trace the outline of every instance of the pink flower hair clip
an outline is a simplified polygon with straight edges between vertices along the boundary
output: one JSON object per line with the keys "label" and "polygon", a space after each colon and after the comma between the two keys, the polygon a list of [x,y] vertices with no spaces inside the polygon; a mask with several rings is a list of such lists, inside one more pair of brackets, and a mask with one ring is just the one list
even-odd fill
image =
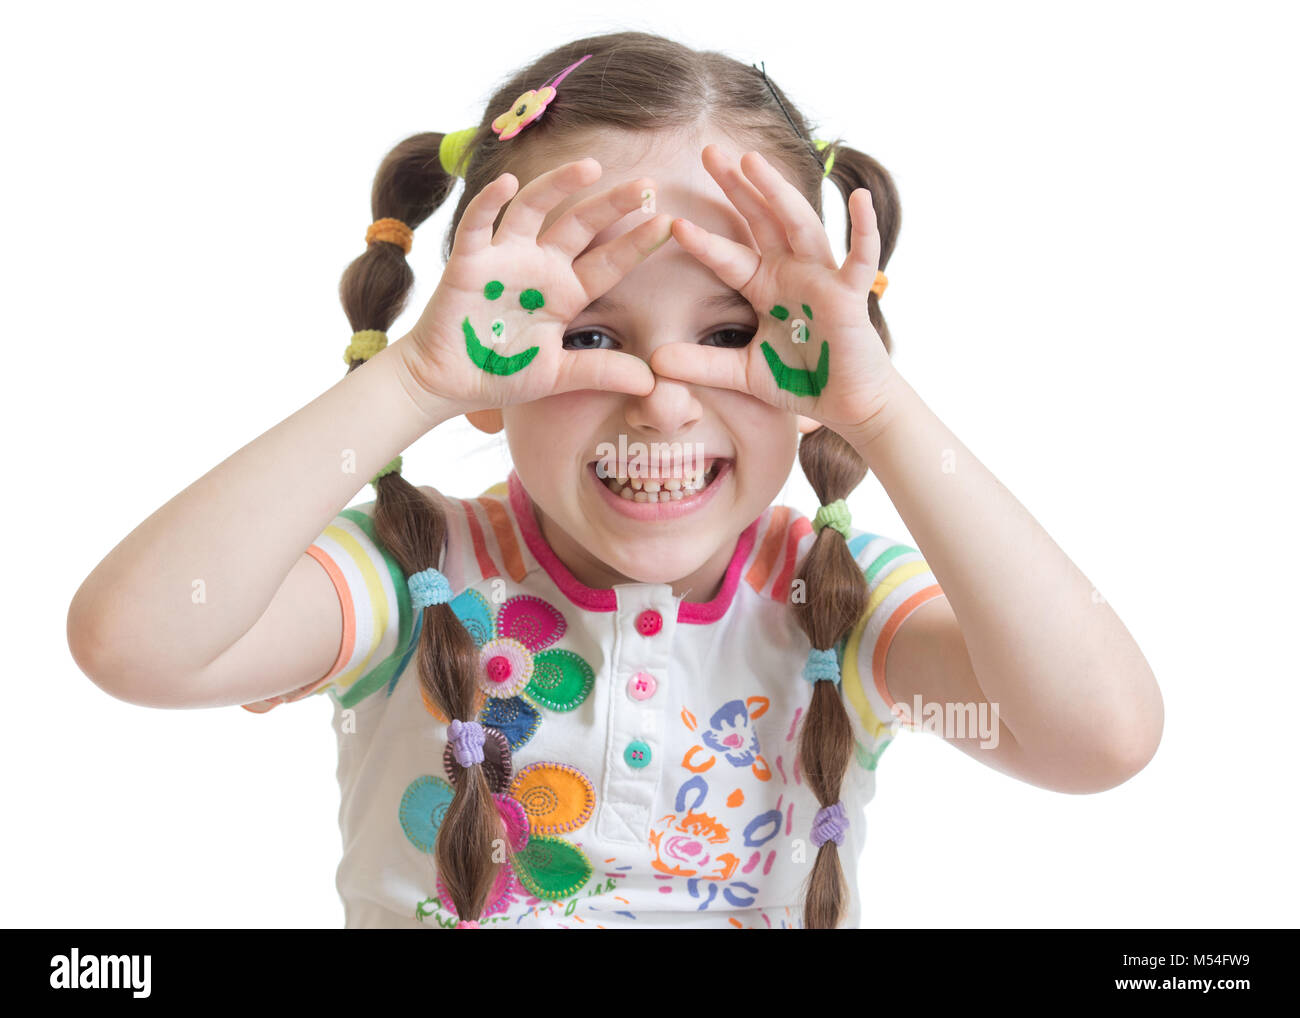
{"label": "pink flower hair clip", "polygon": [[498,116],[492,123],[492,130],[499,135],[499,140],[504,141],[518,135],[521,131],[539,118],[552,100],[556,97],[558,86],[569,73],[593,54],[588,54],[570,65],[540,88],[522,93],[509,110]]}

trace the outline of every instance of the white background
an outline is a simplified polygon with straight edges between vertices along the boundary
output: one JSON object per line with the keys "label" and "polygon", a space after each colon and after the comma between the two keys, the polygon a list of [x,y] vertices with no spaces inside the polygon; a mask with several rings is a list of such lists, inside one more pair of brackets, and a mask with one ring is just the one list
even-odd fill
{"label": "white background", "polygon": [[[1032,513],[1108,599],[1146,653],[1167,708],[1163,742],[1151,765],[1123,786],[1091,797],[1048,793],[985,768],[931,735],[903,734],[884,756],[869,817],[867,926],[1219,927],[1296,925],[1296,412],[1296,27],[1284,3],[856,3],[848,5],[641,3],[496,3],[489,7],[430,3],[59,4],[7,8],[0,46],[5,113],[3,319],[9,336],[1,408],[7,444],[5,634],[3,925],[114,927],[339,926],[336,746],[325,696],[256,716],[240,709],[159,711],[115,701],[77,670],[66,645],[66,611],[77,586],[118,541],[177,492],[342,378],[348,329],[336,292],[342,269],[363,250],[373,171],[402,137],[475,125],[486,97],[510,69],[568,38],[624,27],[652,31],[765,66],[817,126],[878,158],[894,173],[905,213],[885,304],[899,369],[935,412]],[[406,452],[406,476],[469,497],[507,475],[505,445],[452,421]],[[415,235],[416,291],[391,335],[403,334],[432,291],[453,199]],[[855,525],[906,540],[909,533],[873,476],[850,499]],[[797,467],[781,500],[811,515],[817,502]],[[841,251],[843,208],[827,186],[828,226]]]}

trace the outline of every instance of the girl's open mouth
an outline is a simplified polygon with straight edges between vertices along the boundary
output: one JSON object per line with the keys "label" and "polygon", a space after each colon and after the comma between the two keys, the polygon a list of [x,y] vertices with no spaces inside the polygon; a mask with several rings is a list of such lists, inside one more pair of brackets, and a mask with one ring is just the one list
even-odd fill
{"label": "girl's open mouth", "polygon": [[726,459],[713,459],[702,472],[689,472],[683,477],[658,480],[649,478],[602,478],[596,473],[597,461],[587,464],[587,472],[601,490],[603,501],[623,515],[642,520],[671,519],[694,511],[709,502],[731,471],[733,461]]}

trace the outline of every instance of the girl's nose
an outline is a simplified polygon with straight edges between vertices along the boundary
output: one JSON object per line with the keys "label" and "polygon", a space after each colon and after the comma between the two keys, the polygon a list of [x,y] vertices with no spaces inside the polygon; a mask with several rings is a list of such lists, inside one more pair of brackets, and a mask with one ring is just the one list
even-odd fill
{"label": "girl's nose", "polygon": [[690,384],[677,380],[655,375],[655,388],[645,396],[626,396],[625,418],[630,428],[658,435],[668,440],[690,430],[702,417],[703,409]]}

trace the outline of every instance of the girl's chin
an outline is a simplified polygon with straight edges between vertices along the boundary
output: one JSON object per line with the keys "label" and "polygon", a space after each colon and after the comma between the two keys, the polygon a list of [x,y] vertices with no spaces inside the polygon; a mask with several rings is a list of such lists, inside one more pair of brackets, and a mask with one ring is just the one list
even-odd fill
{"label": "girl's chin", "polygon": [[597,547],[594,543],[588,546],[589,550],[604,563],[607,568],[623,577],[618,583],[673,584],[700,568],[709,555],[701,548],[699,557],[693,556],[676,541],[674,547],[658,547],[654,541],[639,541],[630,554],[626,540],[620,542],[616,535],[609,542],[615,546]]}

